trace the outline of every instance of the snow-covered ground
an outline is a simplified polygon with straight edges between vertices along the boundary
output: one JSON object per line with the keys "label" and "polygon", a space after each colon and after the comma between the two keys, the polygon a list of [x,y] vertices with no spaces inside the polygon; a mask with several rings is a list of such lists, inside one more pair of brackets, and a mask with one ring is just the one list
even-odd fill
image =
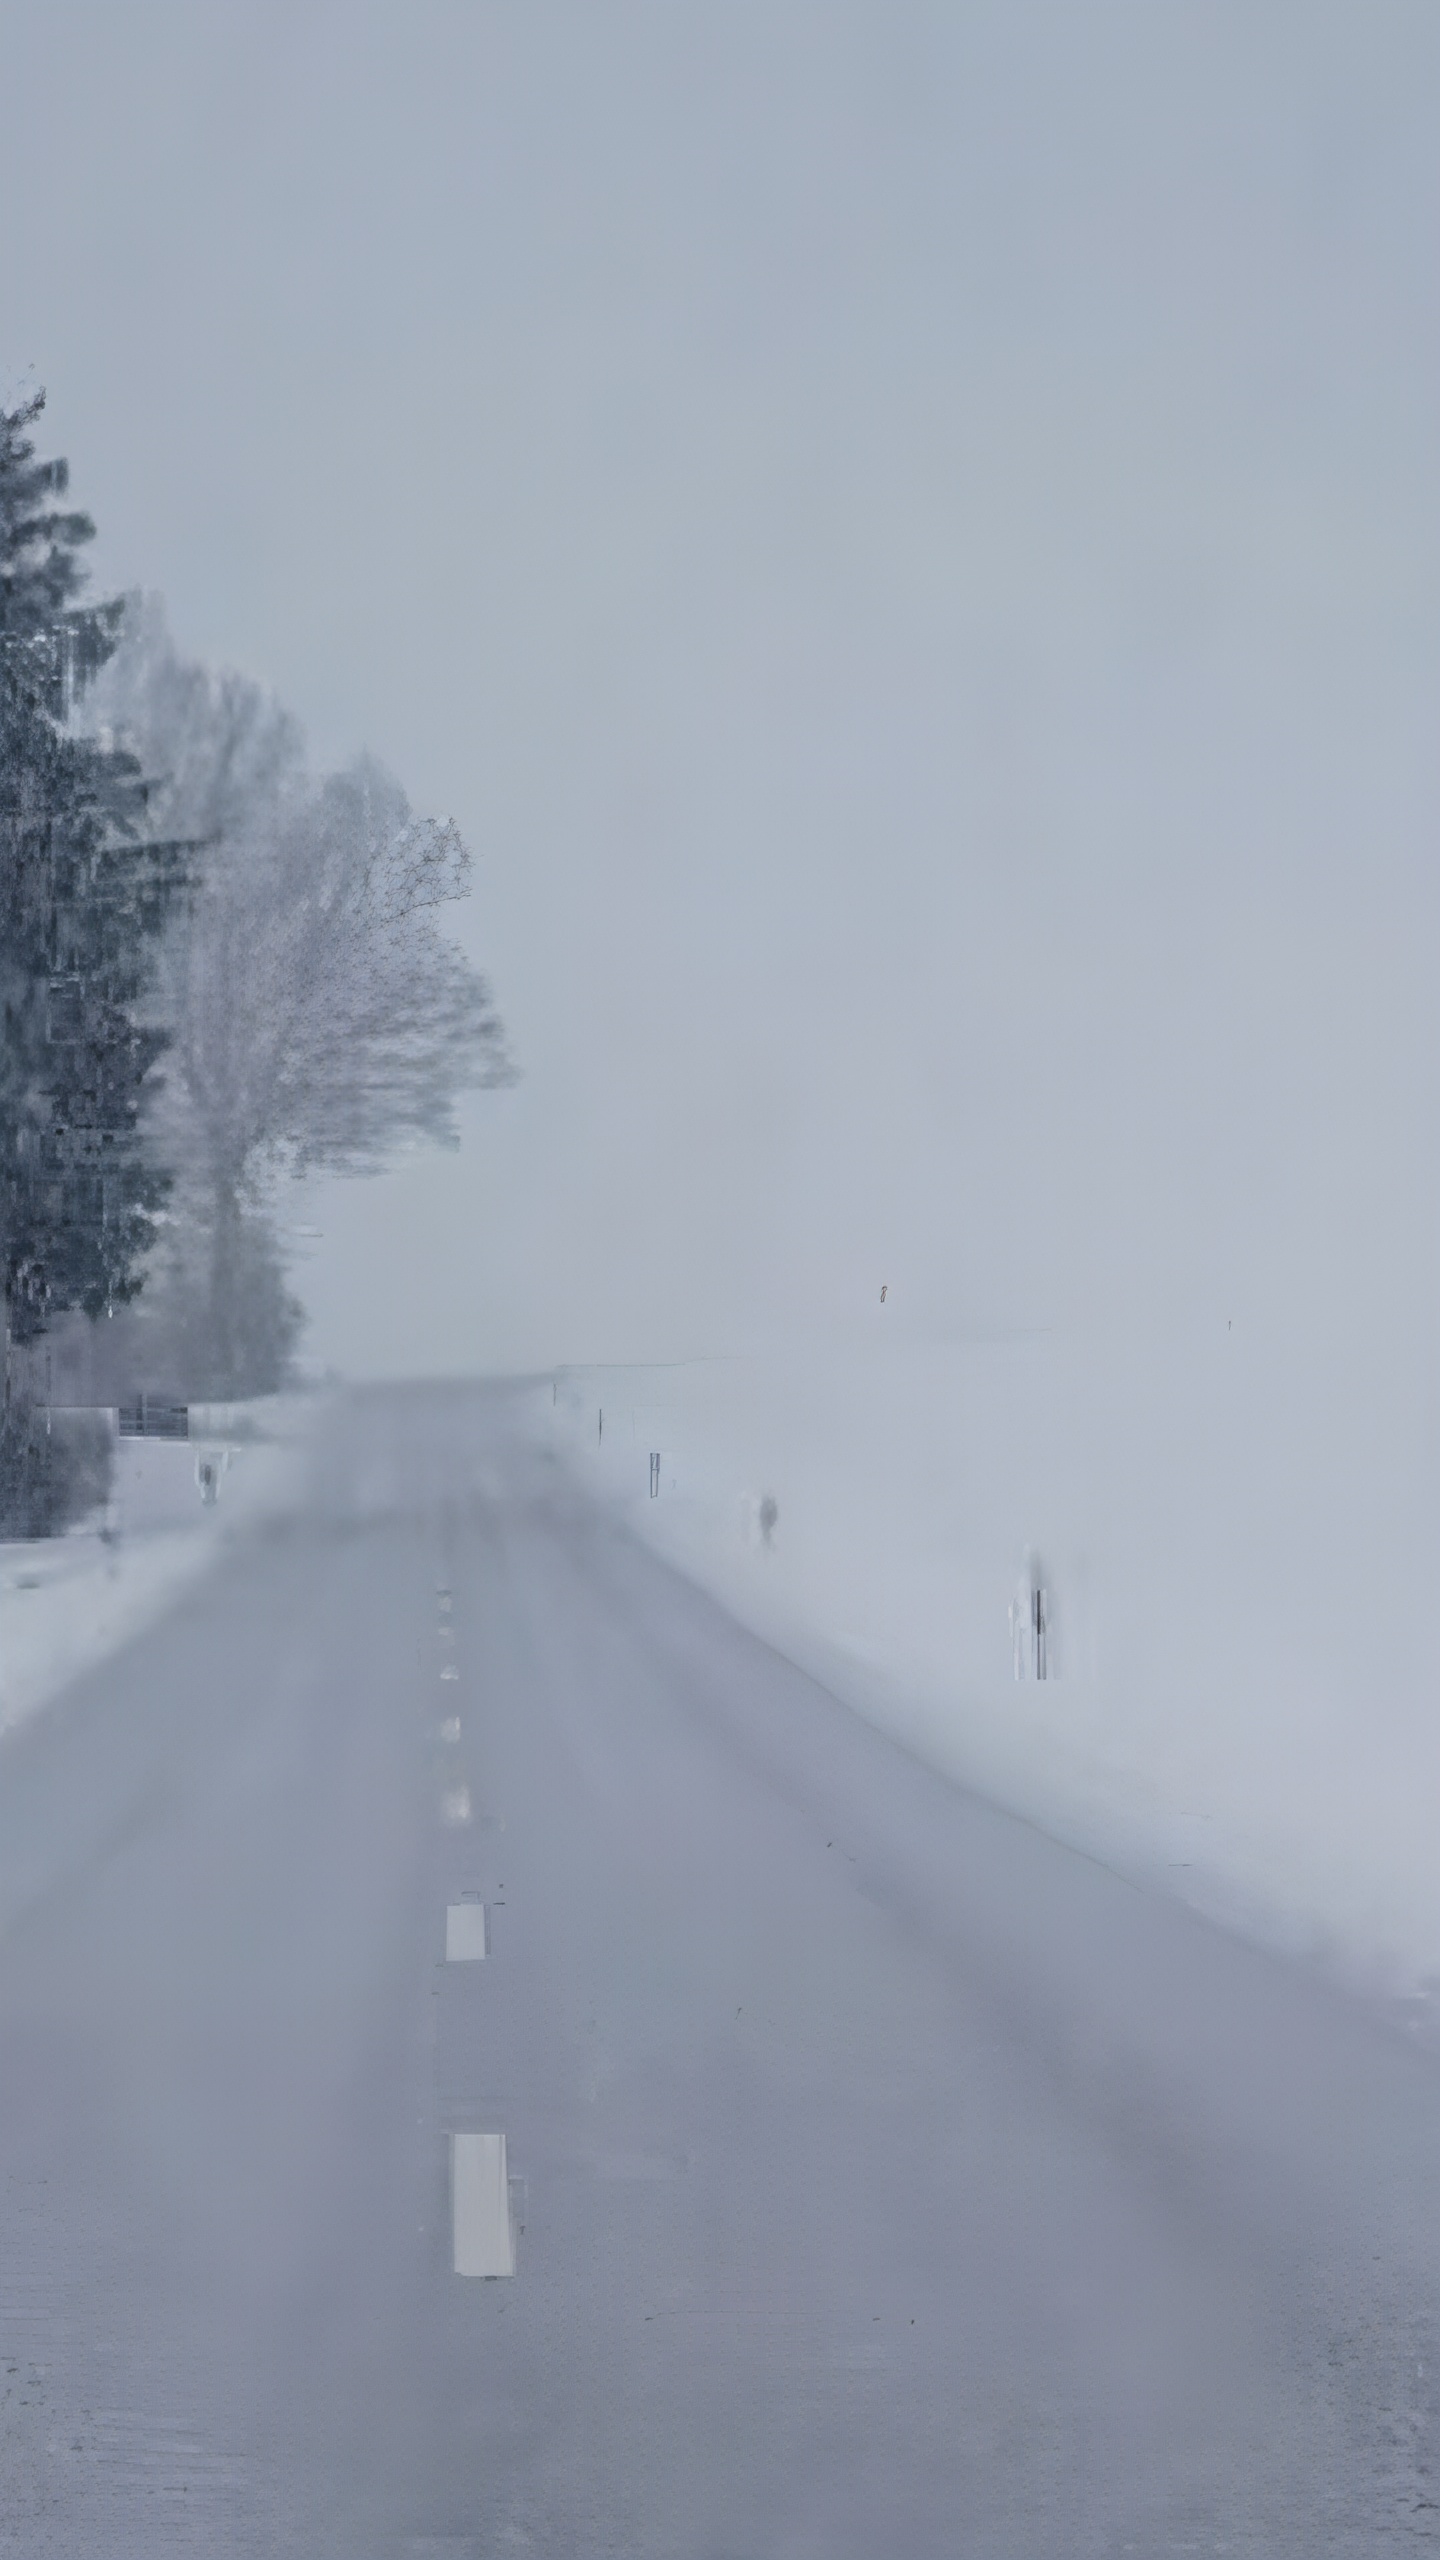
{"label": "snow-covered ground", "polygon": [[[237,1407],[191,1408],[192,1440],[120,1440],[109,1510],[57,1540],[0,1543],[0,1734],[20,1723],[74,1678],[103,1659],[161,1614],[214,1560],[235,1533],[292,1501],[298,1487],[314,1399],[295,1395]],[[202,1460],[219,1466],[218,1498],[206,1505],[197,1476]]]}
{"label": "snow-covered ground", "polygon": [[[1430,1626],[1440,1525],[1440,1380],[1346,1348],[1246,1340],[1236,1329],[1209,1339],[817,1344],[804,1355],[566,1371],[536,1393],[536,1420],[587,1482],[735,1612],[920,1755],[1127,1870],[1147,1873],[1258,1934],[1302,1948],[1434,2021],[1440,2008],[1440,1704]],[[193,1443],[122,1442],[109,1518],[51,1542],[0,1547],[0,1732],[161,1614],[239,1529],[296,1498],[315,1397],[197,1416]],[[195,1471],[202,1450],[227,1452],[218,1503],[202,1504]],[[1033,1590],[1044,1589],[1048,1677],[1034,1678]]]}
{"label": "snow-covered ground", "polygon": [[[1268,1939],[1285,1941],[1433,2017],[1440,1984],[1440,1715],[1430,1631],[1440,1517],[1436,1382],[1350,1344],[1265,1341],[1221,1325],[1211,1337],[931,1344],[871,1339],[794,1356],[562,1372],[539,1395],[539,1418],[590,1482],[727,1605],[923,1756],[1131,1872],[1162,1873],[1173,1888]],[[1044,1588],[1048,1678],[1034,1676],[1033,1590]]]}

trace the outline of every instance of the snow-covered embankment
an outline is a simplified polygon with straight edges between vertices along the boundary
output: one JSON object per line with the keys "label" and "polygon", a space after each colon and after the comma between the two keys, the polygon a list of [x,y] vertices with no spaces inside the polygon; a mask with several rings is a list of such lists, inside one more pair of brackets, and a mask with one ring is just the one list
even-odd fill
{"label": "snow-covered embankment", "polygon": [[[588,1480],[731,1609],[928,1760],[1133,1873],[1147,1873],[1263,1937],[1306,1948],[1351,1977],[1422,2007],[1440,1983],[1440,1733],[1429,1607],[1440,1528],[1436,1378],[1396,1380],[1379,1350],[1250,1339],[1228,1326],[1209,1338],[876,1345],[780,1358],[561,1371],[536,1413]],[[1034,1678],[1034,1588],[1043,1589],[1048,1677]]]}
{"label": "snow-covered embankment", "polygon": [[[298,1489],[314,1399],[297,1394],[240,1406],[191,1409],[191,1440],[127,1439],[118,1442],[108,1511],[55,1540],[0,1543],[0,1735],[159,1617],[240,1531],[292,1502]],[[198,1471],[206,1460],[217,1470],[218,1494],[212,1503],[204,1501]]]}

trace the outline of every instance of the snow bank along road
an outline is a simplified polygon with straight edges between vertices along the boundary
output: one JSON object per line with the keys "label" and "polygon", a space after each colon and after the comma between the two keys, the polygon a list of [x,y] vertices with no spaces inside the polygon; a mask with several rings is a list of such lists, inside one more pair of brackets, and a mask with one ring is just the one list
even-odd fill
{"label": "snow bank along road", "polygon": [[518,1396],[462,1388],[356,1397],[324,1421],[310,1490],[288,1520],[260,1525],[158,1625],[0,1745],[0,2550],[7,2554],[600,2555],[679,2560],[1408,2552],[1440,2541],[1440,2063],[1393,2027],[976,1802],[905,1758],[611,1525],[522,1434]]}

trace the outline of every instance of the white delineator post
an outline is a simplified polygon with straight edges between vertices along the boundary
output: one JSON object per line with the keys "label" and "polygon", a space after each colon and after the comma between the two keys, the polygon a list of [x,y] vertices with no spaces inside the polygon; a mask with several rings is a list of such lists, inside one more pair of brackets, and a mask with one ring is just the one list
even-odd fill
{"label": "white delineator post", "polygon": [[514,2235],[511,2221],[505,2138],[504,2134],[454,2132],[451,2136],[451,2167],[453,2266],[456,2275],[480,2278],[511,2277],[515,2271]]}

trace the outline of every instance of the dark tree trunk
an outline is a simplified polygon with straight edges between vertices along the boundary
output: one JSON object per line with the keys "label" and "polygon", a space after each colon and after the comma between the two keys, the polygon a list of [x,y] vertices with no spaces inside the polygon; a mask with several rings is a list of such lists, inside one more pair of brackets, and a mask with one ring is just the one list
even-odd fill
{"label": "dark tree trunk", "polygon": [[242,1217],[236,1183],[219,1176],[214,1183],[210,1273],[210,1346],[213,1376],[210,1392],[221,1400],[241,1394],[238,1291],[240,1284]]}

